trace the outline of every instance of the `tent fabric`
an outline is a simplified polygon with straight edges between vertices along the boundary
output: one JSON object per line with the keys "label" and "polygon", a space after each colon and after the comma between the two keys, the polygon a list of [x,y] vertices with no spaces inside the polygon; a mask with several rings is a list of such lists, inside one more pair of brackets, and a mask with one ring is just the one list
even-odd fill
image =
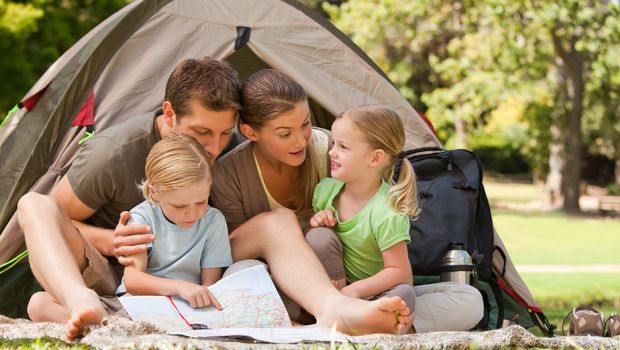
{"label": "tent fabric", "polygon": [[[23,249],[24,241],[14,215],[18,199],[28,191],[48,193],[68,169],[79,148],[78,142],[84,135],[84,128],[70,124],[93,90],[94,124],[98,132],[134,116],[153,110],[161,105],[166,81],[174,66],[183,59],[207,56],[228,60],[243,78],[262,68],[271,67],[285,72],[304,86],[308,93],[314,121],[318,126],[329,128],[334,116],[353,106],[364,104],[383,104],[394,108],[401,116],[406,132],[406,149],[441,146],[430,124],[416,112],[385,75],[352,41],[331,24],[293,0],[137,0],[118,11],[89,32],[55,62],[21,101],[37,101],[16,112],[0,131],[0,230],[0,264],[6,261]],[[513,282],[511,286],[535,306],[533,299],[511,262],[505,278]],[[235,51],[239,31],[250,36],[244,46]]]}

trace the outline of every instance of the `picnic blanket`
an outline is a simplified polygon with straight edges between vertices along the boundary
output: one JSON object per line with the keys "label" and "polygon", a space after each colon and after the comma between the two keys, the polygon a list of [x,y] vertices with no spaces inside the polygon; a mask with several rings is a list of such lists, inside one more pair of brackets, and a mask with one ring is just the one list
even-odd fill
{"label": "picnic blanket", "polygon": [[[561,348],[616,349],[620,348],[620,335],[613,338],[582,336],[558,336],[551,338],[536,336],[520,326],[514,325],[503,329],[480,332],[434,332],[400,336],[383,334],[375,334],[356,338],[368,346],[381,348],[436,349],[457,348],[462,349],[470,347],[481,349],[496,349],[506,347],[535,348]],[[271,344],[190,338],[168,335],[162,330],[148,323],[137,322],[122,318],[111,318],[108,325],[93,327],[88,334],[79,340],[79,342],[101,349],[137,348],[141,349],[164,348],[188,348],[257,349],[298,349],[307,348],[309,344]],[[0,315],[0,338],[11,339],[48,337],[59,338],[65,329],[63,325],[52,323],[36,323],[22,319],[12,319]],[[314,347],[321,347],[321,343],[313,344]],[[323,344],[326,349],[330,344]]]}

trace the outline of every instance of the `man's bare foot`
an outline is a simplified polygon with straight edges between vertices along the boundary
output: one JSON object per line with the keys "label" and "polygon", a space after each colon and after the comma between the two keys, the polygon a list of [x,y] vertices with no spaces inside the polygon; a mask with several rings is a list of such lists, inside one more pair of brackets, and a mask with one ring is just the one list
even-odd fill
{"label": "man's bare foot", "polygon": [[84,294],[80,297],[76,297],[70,306],[71,316],[67,323],[66,335],[67,339],[71,341],[80,336],[85,328],[90,325],[99,325],[107,315],[107,314],[95,292],[91,290],[86,290]]}
{"label": "man's bare foot", "polygon": [[330,328],[335,322],[337,325],[337,330],[347,334],[358,335],[377,333],[401,334],[411,326],[410,311],[405,302],[398,297],[382,298],[372,301],[350,298],[333,297],[324,303],[323,313],[317,317],[317,323]]}

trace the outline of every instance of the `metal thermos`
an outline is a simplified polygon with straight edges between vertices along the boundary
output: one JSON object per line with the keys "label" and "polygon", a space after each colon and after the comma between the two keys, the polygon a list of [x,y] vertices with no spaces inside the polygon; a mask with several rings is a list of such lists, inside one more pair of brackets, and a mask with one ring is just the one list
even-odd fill
{"label": "metal thermos", "polygon": [[442,259],[442,262],[440,270],[440,280],[443,282],[448,281],[468,284],[473,285],[477,279],[477,269],[465,247],[465,244],[458,242],[450,242]]}

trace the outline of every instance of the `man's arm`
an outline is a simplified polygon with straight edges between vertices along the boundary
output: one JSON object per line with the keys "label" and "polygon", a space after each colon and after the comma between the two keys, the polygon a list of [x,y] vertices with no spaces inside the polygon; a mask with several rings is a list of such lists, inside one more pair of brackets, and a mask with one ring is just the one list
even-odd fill
{"label": "man's arm", "polygon": [[126,256],[138,254],[146,251],[146,244],[154,240],[153,235],[149,234],[151,228],[146,225],[126,225],[129,218],[129,213],[125,213],[121,214],[121,219],[115,230],[102,228],[85,224],[83,221],[93,215],[96,210],[89,207],[80,200],[75,193],[66,175],[56,184],[49,195],[56,200],[68,215],[74,225],[80,232],[83,236],[91,242],[102,255],[109,256]]}

